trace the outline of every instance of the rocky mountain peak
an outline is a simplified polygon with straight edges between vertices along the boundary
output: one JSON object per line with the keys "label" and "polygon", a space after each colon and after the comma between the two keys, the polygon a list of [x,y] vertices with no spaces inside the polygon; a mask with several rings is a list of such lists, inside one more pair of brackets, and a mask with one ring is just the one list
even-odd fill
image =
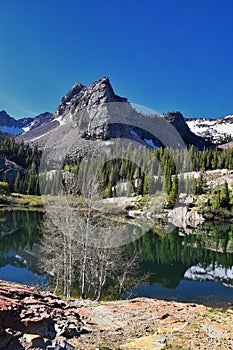
{"label": "rocky mountain peak", "polygon": [[73,98],[78,95],[81,91],[81,90],[85,88],[85,86],[78,82],[78,83],[75,84],[67,94],[64,98],[63,96],[62,102],[70,102],[72,98]]}
{"label": "rocky mountain peak", "polygon": [[177,111],[172,111],[174,112],[169,112],[164,114],[165,119],[173,125],[178,131],[179,128],[179,131],[182,130],[185,132],[190,132],[189,129],[181,112]]}
{"label": "rocky mountain peak", "polygon": [[127,102],[127,98],[124,98],[119,96],[115,94],[108,77],[105,77],[91,84],[88,89],[91,94],[92,95],[97,93],[98,91],[99,101],[106,103],[107,102]]}
{"label": "rocky mountain peak", "polygon": [[171,122],[176,122],[174,121],[178,122],[178,121],[180,122],[184,121],[184,118],[181,112],[177,111],[174,111],[166,113],[165,112],[164,116],[167,120]]}
{"label": "rocky mountain peak", "polygon": [[11,126],[15,124],[15,122],[14,118],[13,118],[9,115],[8,114],[5,110],[1,110],[3,111],[0,111],[0,125],[9,125]]}
{"label": "rocky mountain peak", "polygon": [[54,114],[54,119],[55,119],[61,116],[73,114],[73,115],[80,111],[85,109],[88,110],[101,104],[111,102],[127,102],[128,99],[117,96],[114,92],[108,77],[105,77],[97,81],[86,87],[80,83],[75,84],[72,88],[62,100],[60,104]]}
{"label": "rocky mountain peak", "polygon": [[[200,137],[196,135],[191,131],[190,130],[181,112],[177,111],[172,111],[174,112],[169,112],[164,114],[164,116],[168,122],[172,124],[177,130],[186,144],[189,145],[193,144],[197,146],[201,149],[202,149],[207,145],[202,137]],[[210,141],[210,143],[208,146],[212,145]]]}
{"label": "rocky mountain peak", "polygon": [[[207,145],[204,139],[191,132],[183,116],[179,111],[175,111],[164,114],[164,116],[150,116],[144,115],[136,111],[126,99],[115,94],[108,77],[104,77],[94,82],[88,86],[85,86],[80,83],[75,84],[72,88],[62,99],[51,120],[40,127],[23,134],[23,139],[32,143],[35,141],[42,149],[47,142],[49,137],[56,140],[55,132],[60,135],[67,135],[69,130],[75,131],[78,145],[74,147],[83,154],[85,149],[95,149],[100,144],[92,141],[97,140],[104,141],[115,138],[134,139],[153,148],[174,144],[174,139],[176,139],[175,144],[180,144],[180,135],[186,145],[193,144],[201,149]],[[170,129],[170,137],[167,136],[166,128]],[[151,123],[157,123],[157,127],[151,127]],[[174,128],[168,126],[170,123]]]}
{"label": "rocky mountain peak", "polygon": [[10,117],[5,110],[1,110],[0,112],[0,116],[3,117],[8,117],[6,116]]}

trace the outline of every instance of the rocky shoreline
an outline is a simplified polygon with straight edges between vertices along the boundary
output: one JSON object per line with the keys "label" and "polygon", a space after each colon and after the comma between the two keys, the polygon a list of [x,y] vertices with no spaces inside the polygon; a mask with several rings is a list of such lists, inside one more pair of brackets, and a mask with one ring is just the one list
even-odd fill
{"label": "rocky shoreline", "polygon": [[39,291],[35,288],[2,281],[0,281],[0,349],[10,350],[33,349],[57,349],[77,350],[108,349],[204,349],[233,349],[233,311],[230,304],[224,309],[211,309],[206,306],[188,303],[173,302],[144,298],[106,302],[97,302],[75,299],[65,301],[48,292]]}

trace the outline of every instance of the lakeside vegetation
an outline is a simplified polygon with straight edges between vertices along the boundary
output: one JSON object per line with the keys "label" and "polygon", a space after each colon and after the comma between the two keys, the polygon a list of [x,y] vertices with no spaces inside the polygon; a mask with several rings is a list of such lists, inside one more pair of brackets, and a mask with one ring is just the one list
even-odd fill
{"label": "lakeside vegetation", "polygon": [[[10,166],[1,174],[0,191],[0,203],[2,207],[43,210],[43,202],[48,203],[56,220],[51,221],[47,211],[41,228],[43,232],[40,244],[40,268],[47,272],[50,283],[55,292],[69,297],[76,292],[83,298],[91,297],[98,300],[105,296],[105,288],[114,299],[121,296],[134,284],[138,269],[137,283],[143,281],[145,276],[140,274],[139,268],[143,261],[148,265],[148,257],[157,257],[159,261],[153,261],[153,266],[160,263],[165,266],[168,251],[175,260],[179,252],[180,258],[192,250],[191,258],[200,253],[195,244],[198,240],[199,245],[207,244],[212,256],[212,241],[203,242],[203,235],[196,234],[195,241],[192,234],[184,250],[183,245],[186,236],[179,236],[179,232],[166,232],[162,226],[152,227],[147,233],[130,245],[130,250],[126,250],[126,245],[112,249],[114,245],[89,246],[89,241],[94,239],[104,243],[103,238],[114,237],[114,229],[139,237],[146,219],[127,216],[129,208],[147,211],[145,204],[148,198],[159,198],[162,192],[165,199],[162,209],[171,210],[178,205],[182,206],[181,193],[192,198],[191,205],[208,219],[220,219],[231,221],[233,209],[231,175],[233,164],[233,153],[231,149],[221,151],[217,149],[200,151],[191,146],[189,150],[169,149],[146,149],[142,147],[134,148],[130,143],[123,156],[121,147],[115,147],[112,161],[103,157],[97,171],[91,159],[66,157],[60,169],[54,169],[52,162],[47,164],[48,173],[38,171],[42,154],[37,148],[31,149],[28,145],[18,144],[12,139],[0,141],[0,156],[21,166],[13,179]],[[119,197],[124,196],[130,200],[122,205],[110,218],[105,212],[99,214],[87,200],[85,204],[83,185],[91,197],[93,187],[101,200],[106,200],[107,205],[115,199],[121,203]],[[228,237],[220,232],[217,236],[218,242],[224,240],[224,258],[232,257],[232,253],[228,252],[232,244],[232,235],[227,231]],[[78,230],[72,230],[73,222],[70,213],[58,205],[60,195],[64,195],[74,212],[75,226]],[[129,224],[128,231],[123,231],[122,225],[127,219]],[[216,254],[220,254],[219,247],[214,247]],[[201,261],[197,256],[195,262]],[[96,182],[92,181],[94,174]],[[155,245],[157,250],[153,251]]]}
{"label": "lakeside vegetation", "polygon": [[[231,219],[233,215],[233,190],[227,178],[233,168],[233,149],[208,149],[201,151],[191,146],[188,150],[171,149],[167,148],[151,149],[143,147],[134,148],[130,143],[124,154],[120,145],[114,149],[115,158],[112,160],[102,159],[102,165],[97,173],[98,191],[102,198],[125,196],[132,197],[136,196],[157,195],[161,192],[166,193],[166,201],[163,208],[172,209],[179,200],[179,194],[184,193],[196,197],[195,207],[208,219],[216,218]],[[53,171],[50,175],[44,174],[38,174],[42,152],[36,147],[31,147],[22,143],[17,143],[12,137],[0,141],[0,156],[17,164],[20,168],[16,176],[12,177],[10,173],[11,169],[6,169],[0,175],[0,205],[42,207],[42,200],[40,196],[40,184],[43,189],[44,194],[55,196],[61,188],[61,182],[64,194],[81,196],[82,192],[81,184],[87,182],[93,171],[91,162],[84,162],[82,157],[73,158],[67,156],[61,169]],[[213,173],[211,181],[207,182],[206,172],[219,170],[226,169],[225,180],[219,181],[219,174]],[[83,179],[80,184],[80,175]]]}

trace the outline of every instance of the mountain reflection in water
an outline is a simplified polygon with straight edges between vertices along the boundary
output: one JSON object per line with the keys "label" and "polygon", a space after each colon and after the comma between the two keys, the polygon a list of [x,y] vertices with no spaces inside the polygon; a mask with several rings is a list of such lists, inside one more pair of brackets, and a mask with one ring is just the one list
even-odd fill
{"label": "mountain reflection in water", "polygon": [[[130,279],[126,289],[119,297],[131,297],[144,296],[165,299],[206,303],[215,302],[233,303],[233,224],[220,222],[210,222],[192,230],[192,234],[186,234],[176,227],[172,230],[166,230],[166,225],[159,224],[135,241],[123,247],[125,255],[129,258],[138,251],[140,264],[135,268],[134,279]],[[43,286],[52,285],[52,276],[41,270],[38,263],[40,247],[43,239],[44,230],[43,225],[44,216],[41,212],[29,211],[0,211],[0,279]],[[111,297],[113,286],[109,284],[115,282],[109,279],[103,294],[105,298]]]}

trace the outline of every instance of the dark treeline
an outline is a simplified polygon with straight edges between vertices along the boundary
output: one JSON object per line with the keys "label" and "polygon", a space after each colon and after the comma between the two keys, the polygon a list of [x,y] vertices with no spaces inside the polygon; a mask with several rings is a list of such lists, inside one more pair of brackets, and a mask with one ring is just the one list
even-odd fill
{"label": "dark treeline", "polygon": [[26,145],[22,142],[18,143],[12,138],[7,138],[0,141],[0,156],[14,162],[18,165],[23,168],[23,172],[19,170],[13,184],[9,181],[8,176],[8,169],[4,173],[3,181],[9,183],[10,192],[14,192],[26,194],[34,194],[39,195],[39,184],[38,171],[41,155],[41,150],[40,152],[36,146],[32,148],[28,145]]}
{"label": "dark treeline", "polygon": [[[167,208],[173,208],[180,192],[195,195],[204,194],[208,189],[205,182],[205,170],[229,169],[229,171],[233,169],[233,149],[222,150],[216,149],[207,149],[203,151],[198,150],[191,146],[189,150],[169,149],[170,148],[152,150],[141,147],[134,149],[131,143],[123,153],[120,146],[114,150],[115,157],[111,160],[102,159],[98,171],[95,170],[96,164],[82,159],[71,160],[67,158],[65,164],[64,169],[66,173],[70,173],[74,180],[72,185],[69,183],[66,190],[79,194],[83,193],[82,189],[83,183],[87,183],[90,177],[94,175],[98,185],[98,190],[101,195],[106,198],[110,197],[154,194],[160,191],[167,194]],[[224,186],[216,188],[213,194],[213,199],[216,203],[218,197],[220,207],[224,207],[230,210],[230,191],[226,182]],[[192,172],[200,172],[196,175]],[[61,175],[57,174],[57,178]]]}
{"label": "dark treeline", "polygon": [[[160,191],[167,193],[168,199],[167,207],[173,208],[177,199],[178,193],[184,192],[190,194],[200,194],[205,193],[206,187],[203,173],[207,170],[226,169],[233,170],[233,149],[207,149],[201,151],[192,146],[186,150],[163,148],[154,149],[146,148],[141,146],[137,148],[130,143],[127,148],[123,150],[121,145],[114,144],[114,156],[111,161],[103,156],[97,174],[95,171],[96,164],[90,160],[88,161],[84,158],[71,158],[67,156],[60,170],[56,170],[50,171],[50,174],[40,174],[41,183],[44,189],[44,193],[57,194],[61,188],[68,194],[82,194],[82,186],[89,181],[90,176],[95,175],[95,180],[98,184],[98,191],[104,198],[123,195],[130,196],[152,194]],[[26,194],[40,194],[38,170],[41,157],[41,151],[36,147],[32,148],[24,143],[18,143],[13,139],[5,139],[0,142],[0,155],[16,163],[25,169],[23,176],[19,171],[15,179],[14,184],[10,186],[10,190],[16,192]],[[230,210],[229,189],[227,183],[223,188],[218,188],[214,194],[214,202]],[[201,172],[199,178],[192,174],[193,171]],[[4,176],[4,181],[8,183],[7,172]]]}

